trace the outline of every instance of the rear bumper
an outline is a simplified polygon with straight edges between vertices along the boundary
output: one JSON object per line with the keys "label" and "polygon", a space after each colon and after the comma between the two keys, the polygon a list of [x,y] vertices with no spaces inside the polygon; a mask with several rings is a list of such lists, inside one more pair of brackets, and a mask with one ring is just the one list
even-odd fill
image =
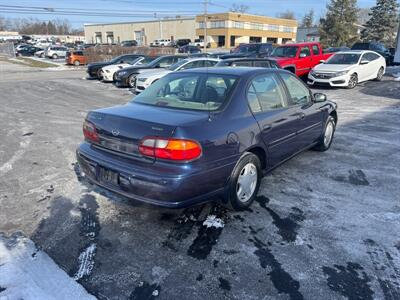
{"label": "rear bumper", "polygon": [[[138,162],[122,158],[104,151],[96,149],[87,143],[82,143],[77,150],[76,154],[79,165],[85,176],[89,181],[106,189],[132,199],[159,206],[171,208],[182,208],[212,200],[212,197],[222,194],[227,180],[233,169],[236,162],[234,161],[224,165],[219,165],[213,168],[199,169],[194,170],[183,165],[170,166],[166,167],[165,164],[160,165],[156,162],[152,164]],[[100,168],[113,171],[119,174],[118,184],[112,184],[102,181],[99,175]]]}

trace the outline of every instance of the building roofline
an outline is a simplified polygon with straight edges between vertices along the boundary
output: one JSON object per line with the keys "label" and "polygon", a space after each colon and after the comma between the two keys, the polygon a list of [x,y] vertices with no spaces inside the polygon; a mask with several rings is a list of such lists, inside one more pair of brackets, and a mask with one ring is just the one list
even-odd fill
{"label": "building roofline", "polygon": [[86,26],[94,26],[113,25],[130,24],[134,24],[149,23],[162,21],[161,22],[175,21],[195,20],[195,15],[194,17],[176,18],[167,18],[157,19],[137,21],[116,22],[102,23],[87,23],[83,25]]}

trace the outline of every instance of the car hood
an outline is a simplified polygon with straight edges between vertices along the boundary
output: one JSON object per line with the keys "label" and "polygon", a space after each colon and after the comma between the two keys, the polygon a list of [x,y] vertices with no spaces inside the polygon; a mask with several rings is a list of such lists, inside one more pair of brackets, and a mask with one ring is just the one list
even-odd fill
{"label": "car hood", "polygon": [[313,68],[314,71],[321,72],[337,72],[346,71],[351,69],[356,65],[343,65],[327,64],[323,64],[321,63]]}
{"label": "car hood", "polygon": [[173,71],[165,69],[164,69],[157,68],[159,69],[150,69],[142,70],[138,76],[137,78],[147,78],[157,76],[155,77],[160,77],[164,76],[169,73]]}
{"label": "car hood", "polygon": [[126,68],[132,65],[126,64],[116,64],[114,65],[108,65],[102,68],[105,72],[105,70],[114,71],[120,70],[124,68]]}
{"label": "car hood", "polygon": [[105,66],[107,66],[111,64],[110,62],[98,62],[96,63],[92,63],[88,65],[88,68],[101,68]]}

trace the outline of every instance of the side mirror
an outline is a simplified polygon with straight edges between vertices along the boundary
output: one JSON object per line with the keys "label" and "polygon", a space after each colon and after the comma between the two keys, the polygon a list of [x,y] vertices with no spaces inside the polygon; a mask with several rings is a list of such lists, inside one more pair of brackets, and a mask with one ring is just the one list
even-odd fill
{"label": "side mirror", "polygon": [[323,64],[325,63],[325,60],[320,60],[320,63]]}
{"label": "side mirror", "polygon": [[370,62],[366,60],[362,60],[360,63],[360,65],[365,65],[369,63]]}
{"label": "side mirror", "polygon": [[314,97],[314,102],[318,103],[327,101],[327,96],[325,94],[321,93],[316,93],[312,96]]}
{"label": "side mirror", "polygon": [[304,53],[300,53],[299,58],[304,58],[308,56]]}

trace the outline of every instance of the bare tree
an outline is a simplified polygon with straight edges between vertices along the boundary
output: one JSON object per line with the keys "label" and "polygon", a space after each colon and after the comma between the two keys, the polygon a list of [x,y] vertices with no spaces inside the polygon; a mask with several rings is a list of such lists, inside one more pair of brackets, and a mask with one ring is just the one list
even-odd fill
{"label": "bare tree", "polygon": [[287,10],[285,12],[278,14],[279,18],[288,19],[296,20],[295,13],[293,11]]}
{"label": "bare tree", "polygon": [[248,11],[249,10],[249,6],[244,4],[239,4],[233,3],[231,8],[230,11],[233,12],[244,13]]}

